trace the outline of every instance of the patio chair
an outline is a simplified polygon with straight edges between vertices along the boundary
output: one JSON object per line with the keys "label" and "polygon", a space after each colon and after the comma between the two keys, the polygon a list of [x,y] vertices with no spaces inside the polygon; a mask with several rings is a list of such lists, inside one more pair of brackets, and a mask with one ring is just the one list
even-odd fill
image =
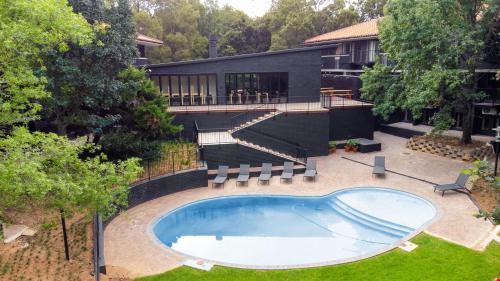
{"label": "patio chair", "polygon": [[374,163],[372,175],[379,176],[384,176],[385,174],[385,157],[383,156],[375,156],[374,161]]}
{"label": "patio chair", "polygon": [[219,166],[217,175],[215,179],[214,179],[212,183],[212,188],[216,184],[220,185],[221,183],[224,187],[224,183],[226,182],[228,174],[228,171],[229,167],[224,165],[220,165],[222,166]]}
{"label": "patio chair", "polygon": [[444,196],[445,191],[451,190],[456,191],[463,189],[468,192],[470,191],[466,188],[466,184],[469,178],[469,175],[464,174],[460,174],[457,179],[455,183],[440,185],[435,185],[434,188],[434,193],[436,190],[442,192],[442,196]]}
{"label": "patio chair", "polygon": [[269,183],[272,173],[272,164],[270,163],[263,163],[262,166],[261,172],[258,179],[258,183],[262,182],[266,182]]}
{"label": "patio chair", "polygon": [[311,178],[315,181],[317,173],[316,166],[316,160],[307,160],[305,174],[304,172],[303,180],[305,180],[307,178]]}
{"label": "patio chair", "polygon": [[248,184],[248,182],[250,174],[250,165],[248,164],[240,164],[240,169],[239,174],[236,181],[236,185],[238,185],[238,183],[244,183]]}
{"label": "patio chair", "polygon": [[294,170],[293,172],[294,164],[293,162],[284,162],[283,171],[280,178],[280,182],[282,180],[288,180],[291,182],[293,178]]}

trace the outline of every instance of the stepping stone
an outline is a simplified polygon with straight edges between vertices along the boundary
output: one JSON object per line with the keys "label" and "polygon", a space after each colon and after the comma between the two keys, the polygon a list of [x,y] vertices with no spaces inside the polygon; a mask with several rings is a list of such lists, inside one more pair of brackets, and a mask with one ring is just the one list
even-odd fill
{"label": "stepping stone", "polygon": [[214,265],[213,263],[207,262],[202,260],[186,259],[182,264],[193,268],[202,270],[206,271],[210,271]]}
{"label": "stepping stone", "polygon": [[404,242],[399,246],[397,247],[407,252],[411,252],[412,251],[419,246],[409,241],[406,241]]}
{"label": "stepping stone", "polygon": [[23,233],[28,227],[24,225],[4,225],[3,228],[3,232],[5,239],[4,238],[4,243],[10,243],[14,241],[23,234]]}
{"label": "stepping stone", "polygon": [[30,236],[30,237],[35,235],[37,231],[33,229],[29,228],[27,228],[27,229],[23,231],[22,235],[25,236]]}

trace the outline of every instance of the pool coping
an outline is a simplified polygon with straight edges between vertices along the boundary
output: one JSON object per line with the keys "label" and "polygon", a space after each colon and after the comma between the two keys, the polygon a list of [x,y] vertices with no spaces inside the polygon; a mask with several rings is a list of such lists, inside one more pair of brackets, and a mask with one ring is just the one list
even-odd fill
{"label": "pool coping", "polygon": [[[191,201],[180,205],[170,210],[152,218],[148,224],[147,229],[147,234],[152,242],[166,250],[172,252],[184,259],[193,259],[208,262],[218,266],[246,269],[265,270],[282,270],[291,269],[310,268],[335,265],[355,262],[380,255],[395,249],[404,242],[409,240],[416,236],[442,217],[442,211],[440,206],[434,200],[403,190],[389,187],[371,186],[355,186],[351,187],[344,187],[325,194],[315,195],[301,195],[273,194],[260,193],[256,194],[234,195],[215,196]],[[291,197],[295,198],[320,197],[326,197],[335,193],[340,193],[350,189],[360,189],[373,188],[391,190],[408,194],[413,197],[416,197],[427,202],[435,208],[436,212],[433,218],[429,220],[421,226],[402,238],[379,250],[366,254],[350,258],[341,259],[329,262],[273,266],[250,265],[236,264],[216,261],[186,254],[182,252],[175,250],[161,242],[155,234],[153,228],[161,219],[180,209],[195,203],[211,200],[226,198],[243,197],[247,196],[255,197],[259,196],[266,197]]]}

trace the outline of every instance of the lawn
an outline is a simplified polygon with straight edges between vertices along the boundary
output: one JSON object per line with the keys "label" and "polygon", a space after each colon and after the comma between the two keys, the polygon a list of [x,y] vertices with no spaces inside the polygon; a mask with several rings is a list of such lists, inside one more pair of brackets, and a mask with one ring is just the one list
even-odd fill
{"label": "lawn", "polygon": [[496,277],[500,277],[500,243],[494,242],[483,252],[479,252],[435,238],[425,234],[421,234],[411,240],[420,246],[410,254],[397,249],[370,259],[347,264],[305,269],[263,271],[265,270],[246,270],[221,267],[214,267],[210,273],[189,268],[185,266],[159,275],[136,279],[136,281],[193,280],[199,281],[222,280],[254,280],[258,281],[275,280],[358,280],[446,280],[489,281]]}

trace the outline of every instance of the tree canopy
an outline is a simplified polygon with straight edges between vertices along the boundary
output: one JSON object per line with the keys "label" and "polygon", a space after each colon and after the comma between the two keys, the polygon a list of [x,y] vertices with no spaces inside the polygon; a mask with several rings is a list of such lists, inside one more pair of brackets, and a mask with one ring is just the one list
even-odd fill
{"label": "tree canopy", "polygon": [[81,15],[73,13],[72,9],[65,1],[53,0],[28,1],[22,0],[0,0],[0,59],[0,124],[4,125],[25,122],[35,117],[41,108],[40,104],[32,102],[35,100],[44,98],[49,95],[45,90],[46,78],[37,73],[36,69],[44,69],[45,65],[41,55],[47,51],[56,49],[62,52],[67,51],[69,42],[79,45],[84,45],[90,42],[93,36],[92,29]]}
{"label": "tree canopy", "polygon": [[0,38],[2,42],[0,46],[1,101],[2,105],[0,123],[0,207],[0,218],[4,209],[15,206],[26,206],[30,203],[38,203],[50,208],[64,209],[69,211],[77,209],[92,213],[98,211],[108,214],[116,208],[124,204],[129,181],[133,179],[140,170],[137,159],[129,159],[125,161],[108,162],[106,156],[97,152],[96,147],[80,139],[72,141],[63,136],[47,133],[29,131],[24,125],[30,120],[38,118],[37,113],[41,107],[40,102],[49,97],[51,93],[46,90],[48,80],[46,74],[48,62],[46,54],[55,50],[60,53],[65,53],[73,47],[84,48],[93,42],[95,34],[92,27],[81,15],[74,13],[72,8],[63,0],[18,0],[14,1],[0,0]]}
{"label": "tree canopy", "polygon": [[497,27],[499,2],[484,0],[444,0],[440,1],[426,0],[389,0],[386,6],[386,14],[379,26],[381,46],[396,63],[395,70],[399,70],[400,78],[398,88],[400,92],[384,93],[389,89],[386,83],[391,78],[382,78],[381,75],[392,75],[378,66],[362,75],[364,96],[376,100],[375,112],[387,117],[396,107],[410,110],[415,118],[419,118],[424,108],[430,105],[439,109],[433,118],[433,123],[438,131],[450,128],[453,124],[451,112],[463,112],[463,131],[462,142],[470,143],[473,118],[473,103],[482,99],[485,95],[477,90],[477,79],[476,70],[481,62],[494,32],[498,36]]}
{"label": "tree canopy", "polygon": [[347,26],[382,15],[386,0],[359,0],[355,1],[341,0],[280,0],[272,1],[272,7],[261,17],[251,18],[242,11],[237,10],[229,6],[219,6],[216,0],[201,1],[197,0],[133,0],[134,19],[140,33],[162,39],[166,44],[161,47],[147,48],[147,55],[151,62],[156,63],[203,58],[207,57],[208,42],[207,37],[212,34],[219,38],[218,47],[221,56],[260,52],[279,49],[299,47],[307,38]]}

